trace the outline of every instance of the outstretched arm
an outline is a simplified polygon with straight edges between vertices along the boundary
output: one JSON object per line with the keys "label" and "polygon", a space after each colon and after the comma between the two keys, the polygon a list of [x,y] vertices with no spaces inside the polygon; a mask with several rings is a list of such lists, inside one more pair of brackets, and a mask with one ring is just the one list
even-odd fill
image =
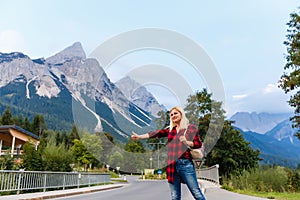
{"label": "outstretched arm", "polygon": [[134,140],[138,140],[145,139],[149,138],[149,134],[148,133],[140,135],[139,135],[134,132],[132,132],[132,134],[131,138]]}

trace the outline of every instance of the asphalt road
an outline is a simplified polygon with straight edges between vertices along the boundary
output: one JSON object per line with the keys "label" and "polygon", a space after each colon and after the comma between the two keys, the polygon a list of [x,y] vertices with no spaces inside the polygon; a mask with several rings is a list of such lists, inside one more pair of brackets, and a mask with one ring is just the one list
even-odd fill
{"label": "asphalt road", "polygon": [[[170,192],[168,184],[166,180],[159,181],[139,180],[138,181],[138,177],[128,176],[127,179],[129,183],[119,183],[104,185],[63,190],[57,190],[44,192],[30,193],[15,195],[0,196],[0,200],[34,200],[43,199],[66,200],[120,200],[165,200],[170,199]],[[254,197],[245,195],[238,194],[224,190],[210,182],[201,180],[201,184],[204,185],[206,190],[205,195],[207,200],[263,200],[263,198]],[[182,184],[182,200],[193,200],[193,198],[186,186],[187,185]]]}
{"label": "asphalt road", "polygon": [[[73,196],[59,198],[55,198],[55,200],[112,200],[120,199],[125,200],[155,200],[170,199],[170,192],[169,187],[167,181],[147,180],[138,180],[138,178],[129,176],[127,179],[129,184],[122,187],[122,188],[103,191],[84,194]],[[193,198],[185,185],[182,185],[182,200],[192,200]]]}
{"label": "asphalt road", "polygon": [[[54,200],[113,200],[119,199],[126,200],[157,200],[170,199],[170,192],[167,181],[158,181],[138,180],[137,177],[130,177],[130,175],[127,179],[129,183],[121,188],[89,193],[85,194],[68,196],[69,197],[54,198]],[[238,194],[224,190],[214,186],[211,184],[204,182],[206,186],[206,190],[205,195],[208,200],[263,200],[263,198],[254,197],[245,195]],[[182,200],[193,200],[193,198],[186,186],[187,185],[182,184]]]}

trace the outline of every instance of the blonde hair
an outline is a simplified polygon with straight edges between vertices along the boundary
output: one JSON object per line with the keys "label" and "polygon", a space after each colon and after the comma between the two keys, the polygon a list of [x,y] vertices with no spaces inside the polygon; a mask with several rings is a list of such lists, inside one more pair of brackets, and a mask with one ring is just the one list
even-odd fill
{"label": "blonde hair", "polygon": [[[177,106],[174,107],[170,109],[170,114],[172,110],[176,110],[181,113],[180,129],[185,129],[187,128],[189,124],[189,120],[187,119],[184,111],[181,107]],[[171,119],[171,115],[170,117],[170,121],[169,130],[171,131],[175,126],[175,125]]]}

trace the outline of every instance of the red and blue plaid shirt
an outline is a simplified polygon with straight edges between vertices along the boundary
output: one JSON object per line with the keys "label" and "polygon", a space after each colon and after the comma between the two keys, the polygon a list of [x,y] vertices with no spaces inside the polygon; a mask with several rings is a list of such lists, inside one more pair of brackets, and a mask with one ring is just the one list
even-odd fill
{"label": "red and blue plaid shirt", "polygon": [[[176,127],[172,127],[174,128],[170,132],[169,128],[164,129],[160,130],[154,131],[149,132],[149,137],[151,138],[155,138],[168,137],[168,159],[166,171],[167,175],[168,182],[172,183],[174,182],[175,164],[176,160],[180,159],[181,158],[185,158],[191,160],[192,160],[192,158],[189,150],[187,146],[182,142],[180,142],[179,137],[183,135],[184,135],[185,129],[181,129],[177,134]],[[200,135],[198,134],[198,130],[196,126],[194,124],[190,124],[187,129],[186,134],[186,139],[189,141],[193,141],[194,145],[192,148],[199,148],[202,146],[202,142],[200,140]]]}

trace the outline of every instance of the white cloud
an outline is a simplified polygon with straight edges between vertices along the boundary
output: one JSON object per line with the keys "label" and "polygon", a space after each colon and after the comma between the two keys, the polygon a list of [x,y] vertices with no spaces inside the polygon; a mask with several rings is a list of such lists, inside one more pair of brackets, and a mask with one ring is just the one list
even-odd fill
{"label": "white cloud", "polygon": [[234,95],[232,96],[233,100],[240,100],[245,98],[248,97],[248,94],[242,94],[238,95]]}
{"label": "white cloud", "polygon": [[279,85],[273,84],[268,84],[263,90],[263,94],[273,93],[277,92],[281,92],[283,91],[279,89],[278,86]]}
{"label": "white cloud", "polygon": [[240,91],[240,94],[235,95],[231,95],[231,96],[226,103],[225,108],[227,116],[232,116],[234,113],[243,111],[248,112],[258,112],[258,113],[262,112],[277,113],[292,112],[292,109],[287,102],[290,96],[286,94],[279,88],[278,88],[277,84],[267,84],[265,87],[253,89],[250,91]]}
{"label": "white cloud", "polygon": [[21,51],[24,49],[25,43],[24,37],[18,32],[14,30],[5,30],[1,32],[0,33],[0,52],[4,52],[6,53],[16,51]]}

